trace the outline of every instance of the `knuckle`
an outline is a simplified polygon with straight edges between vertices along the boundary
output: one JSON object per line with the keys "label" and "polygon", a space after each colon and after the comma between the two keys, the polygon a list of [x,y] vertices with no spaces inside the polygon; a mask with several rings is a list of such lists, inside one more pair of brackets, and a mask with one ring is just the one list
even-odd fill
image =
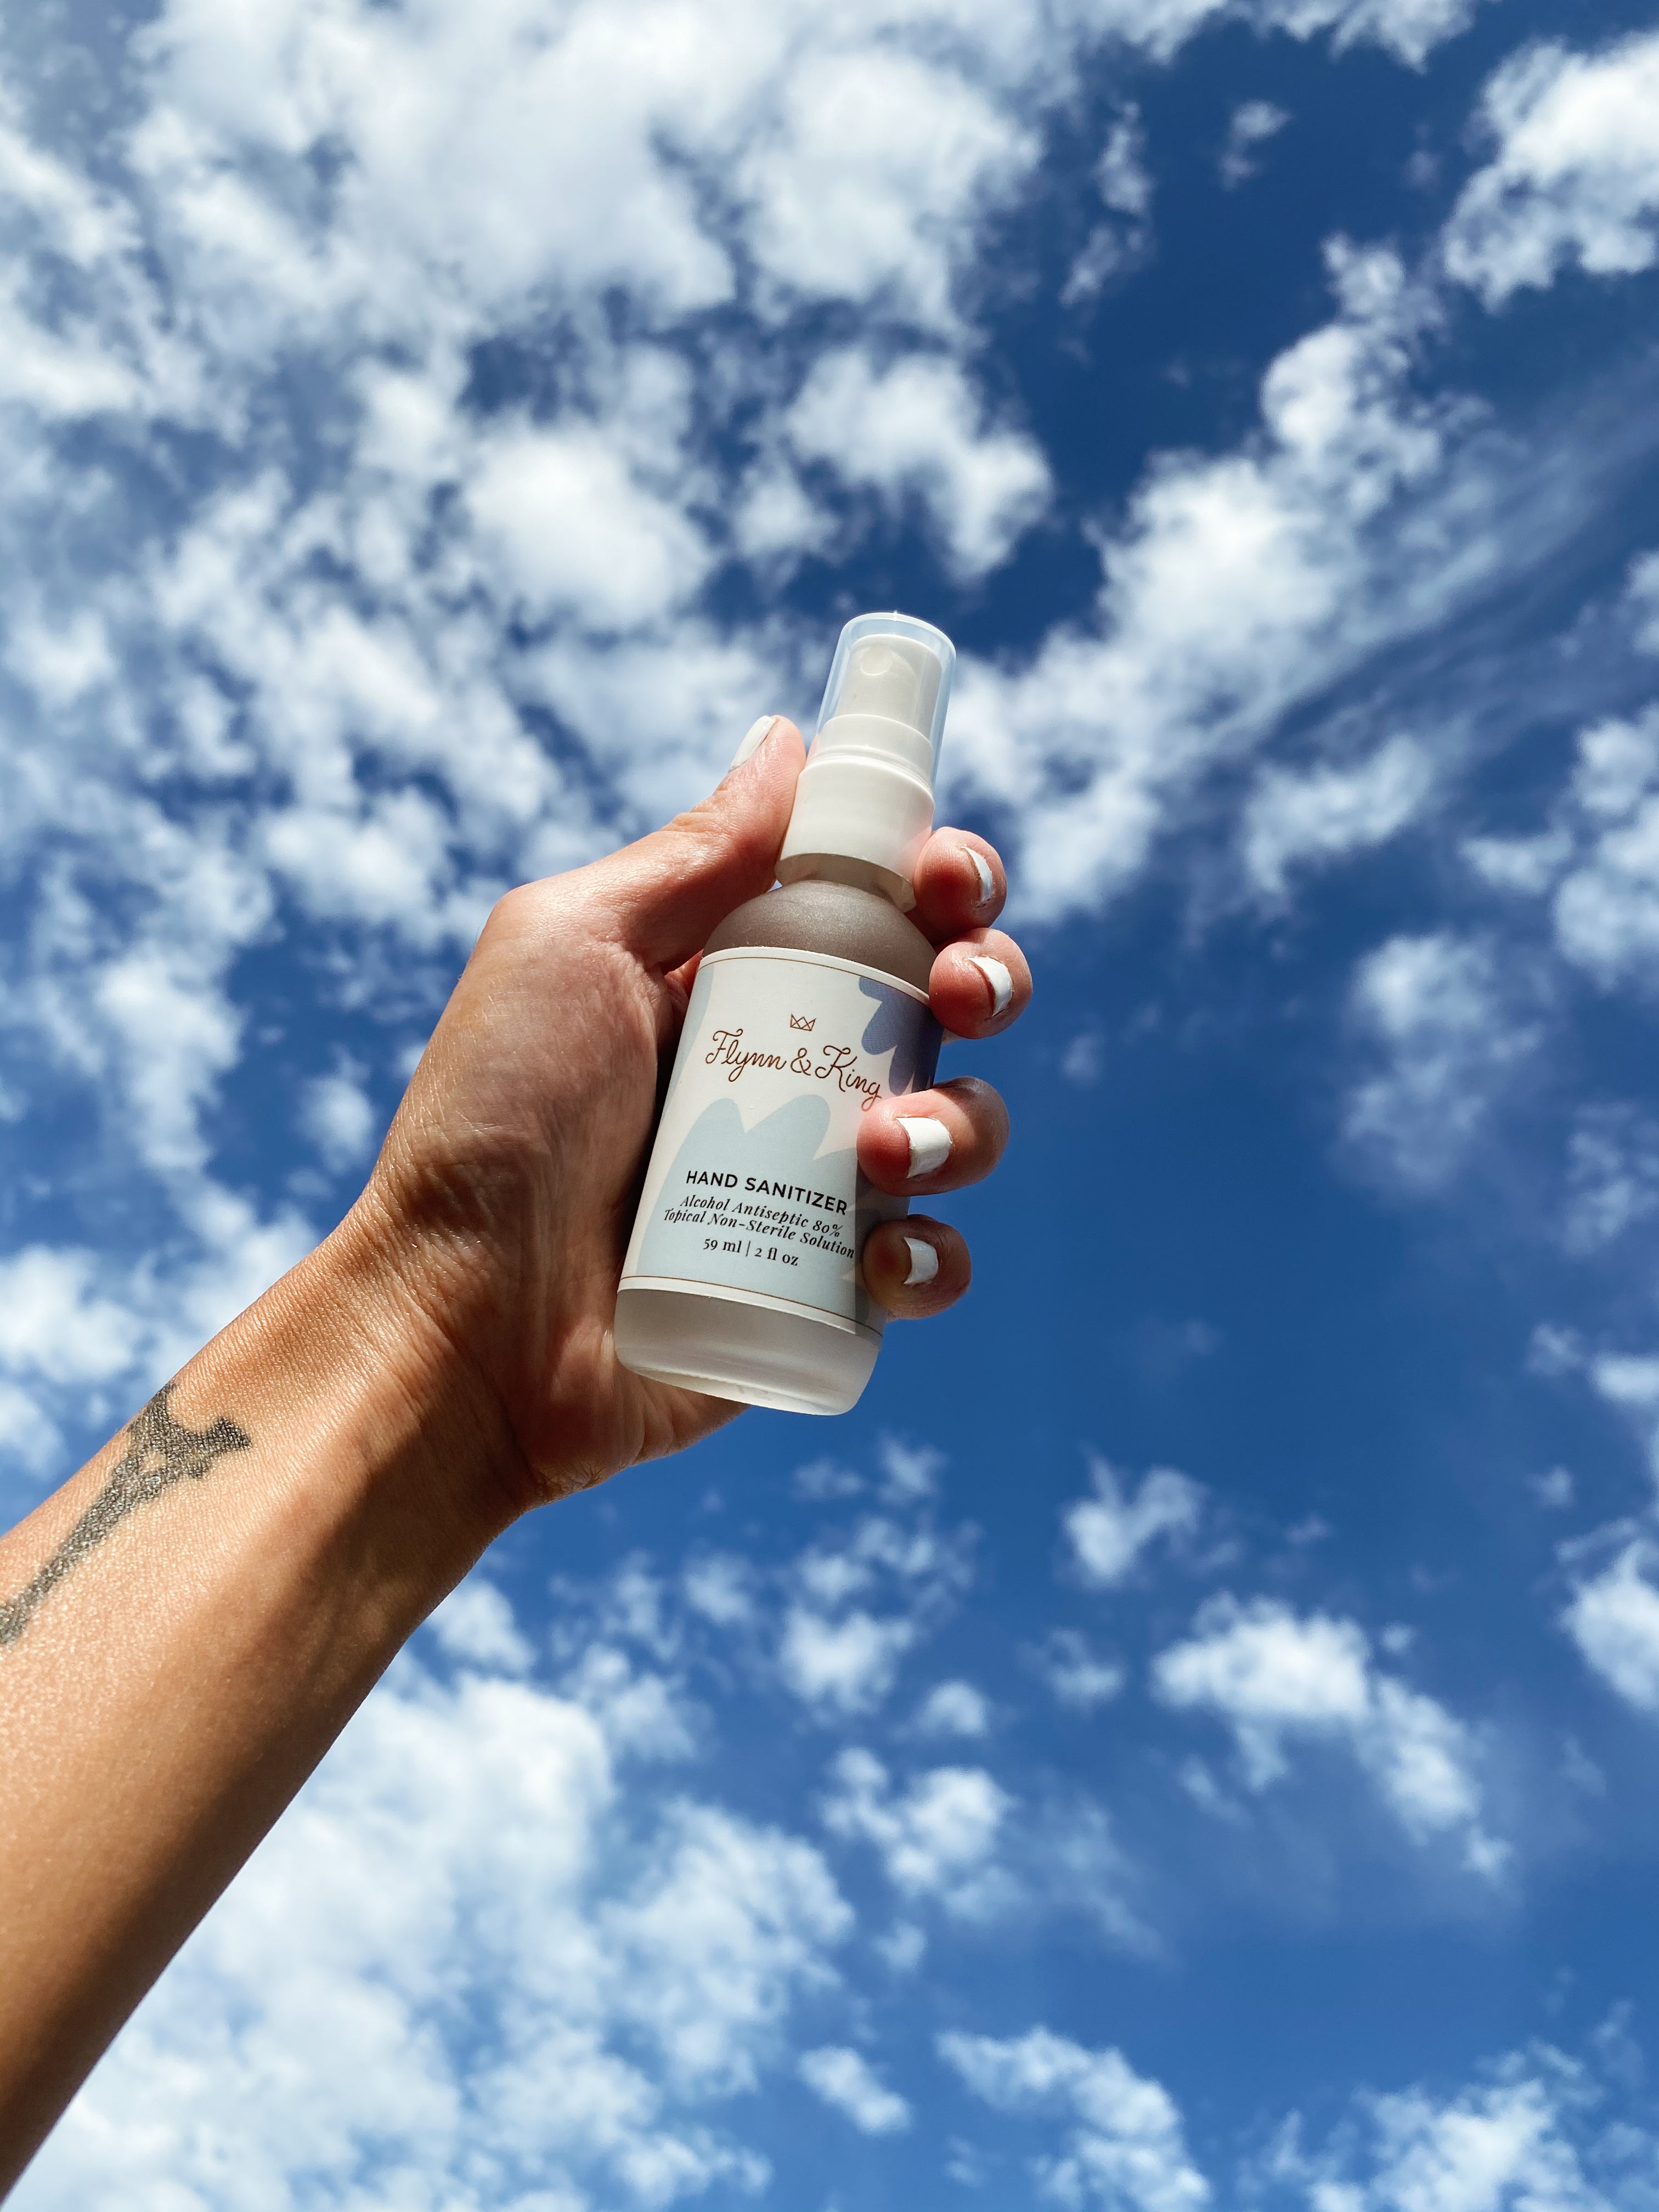
{"label": "knuckle", "polygon": [[523,915],[532,902],[533,884],[522,884],[507,890],[496,899],[491,909],[491,918],[509,923]]}
{"label": "knuckle", "polygon": [[498,897],[489,912],[483,933],[494,939],[522,935],[537,928],[545,904],[545,885],[539,882],[531,882],[514,886]]}

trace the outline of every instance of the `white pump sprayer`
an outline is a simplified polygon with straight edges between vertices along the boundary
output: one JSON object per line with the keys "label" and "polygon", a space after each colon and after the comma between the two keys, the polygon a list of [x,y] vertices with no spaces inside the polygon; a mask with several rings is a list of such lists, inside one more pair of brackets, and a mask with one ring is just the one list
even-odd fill
{"label": "white pump sprayer", "polygon": [[818,729],[800,780],[777,872],[786,884],[814,874],[813,858],[830,854],[860,861],[878,872],[887,893],[903,911],[915,903],[911,882],[915,860],[932,828],[934,771],[956,660],[951,639],[927,623],[898,614],[869,614],[848,623],[842,634],[824,694]]}

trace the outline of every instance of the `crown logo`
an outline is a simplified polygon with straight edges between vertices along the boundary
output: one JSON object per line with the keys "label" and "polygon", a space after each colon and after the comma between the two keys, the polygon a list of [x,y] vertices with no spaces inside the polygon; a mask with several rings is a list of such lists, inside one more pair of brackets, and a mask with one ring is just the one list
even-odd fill
{"label": "crown logo", "polygon": [[790,1026],[793,1030],[811,1033],[815,1027],[815,1018],[805,1018],[791,1013],[790,1019]]}

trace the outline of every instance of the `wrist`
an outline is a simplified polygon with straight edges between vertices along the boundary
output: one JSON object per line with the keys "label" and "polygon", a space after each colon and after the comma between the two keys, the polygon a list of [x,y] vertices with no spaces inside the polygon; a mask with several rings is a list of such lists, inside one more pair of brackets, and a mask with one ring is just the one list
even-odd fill
{"label": "wrist", "polygon": [[373,1553],[403,1593],[409,1631],[534,1498],[499,1398],[415,1279],[406,1243],[371,1186],[335,1231],[198,1356],[213,1369],[210,1394],[232,1393],[246,1427],[282,1450],[299,1491],[315,1492],[319,1510],[373,1534]]}

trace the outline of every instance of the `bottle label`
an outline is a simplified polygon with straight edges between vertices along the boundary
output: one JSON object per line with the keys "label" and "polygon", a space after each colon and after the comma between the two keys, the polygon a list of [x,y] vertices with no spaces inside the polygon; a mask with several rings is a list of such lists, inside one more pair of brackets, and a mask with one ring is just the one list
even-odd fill
{"label": "bottle label", "polygon": [[704,957],[696,979],[622,1278],[624,1288],[698,1289],[778,1310],[807,1310],[846,1329],[878,1334],[886,1315],[865,1291],[856,1266],[865,1237],[879,1220],[902,1217],[908,1202],[878,1193],[857,1170],[856,1142],[861,1115],[878,1099],[931,1086],[942,1036],[923,993],[890,976],[830,956],[784,948],[736,947]]}

